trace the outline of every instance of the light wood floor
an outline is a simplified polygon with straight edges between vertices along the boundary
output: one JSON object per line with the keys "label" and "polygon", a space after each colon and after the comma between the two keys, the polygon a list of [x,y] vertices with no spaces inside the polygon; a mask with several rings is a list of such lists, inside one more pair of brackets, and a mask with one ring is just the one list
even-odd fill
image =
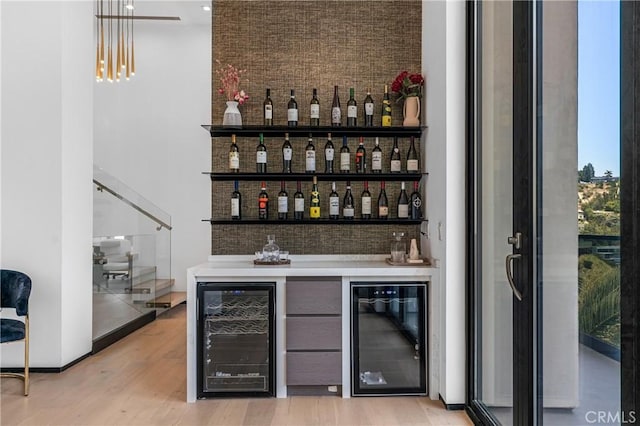
{"label": "light wood floor", "polygon": [[285,399],[211,399],[186,404],[186,340],[185,305],[181,305],[160,316],[157,320],[97,354],[86,359],[61,374],[32,373],[30,396],[22,396],[22,381],[15,379],[3,379],[0,383],[0,425],[13,425],[274,425],[468,425],[472,424],[463,411],[446,411],[440,402],[421,397],[354,398],[344,399],[335,396],[321,397],[293,397]]}

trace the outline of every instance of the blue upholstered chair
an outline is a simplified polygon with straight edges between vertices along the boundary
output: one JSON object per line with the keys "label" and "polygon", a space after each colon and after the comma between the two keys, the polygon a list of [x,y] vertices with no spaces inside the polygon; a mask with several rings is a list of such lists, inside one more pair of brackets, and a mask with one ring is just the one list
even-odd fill
{"label": "blue upholstered chair", "polygon": [[28,395],[29,389],[29,327],[28,304],[31,288],[31,280],[26,274],[17,271],[1,269],[1,281],[0,296],[1,308],[13,308],[18,317],[24,317],[24,322],[18,319],[0,318],[0,343],[6,343],[20,341],[24,341],[25,358],[24,373],[0,373],[0,377],[10,377],[19,378],[24,381],[24,396]]}

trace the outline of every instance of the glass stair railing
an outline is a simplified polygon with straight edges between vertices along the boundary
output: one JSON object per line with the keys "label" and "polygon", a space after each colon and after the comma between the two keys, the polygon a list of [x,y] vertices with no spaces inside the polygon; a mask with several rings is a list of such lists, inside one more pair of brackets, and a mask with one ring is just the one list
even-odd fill
{"label": "glass stair railing", "polygon": [[171,216],[127,185],[94,164],[93,182],[95,186],[93,216],[93,278],[94,300],[93,337],[95,341],[153,312],[158,314],[171,307],[174,281],[171,274]]}

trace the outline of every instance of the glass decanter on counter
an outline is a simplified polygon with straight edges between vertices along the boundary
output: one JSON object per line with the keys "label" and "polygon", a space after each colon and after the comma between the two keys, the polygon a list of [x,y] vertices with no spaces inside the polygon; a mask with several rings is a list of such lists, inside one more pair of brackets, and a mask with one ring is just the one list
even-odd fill
{"label": "glass decanter on counter", "polygon": [[275,235],[267,235],[267,244],[263,247],[262,256],[262,261],[271,262],[278,262],[280,259],[280,250],[279,246],[275,242]]}
{"label": "glass decanter on counter", "polygon": [[394,239],[391,244],[391,261],[394,263],[404,263],[406,260],[406,241],[404,240],[405,232],[393,232],[393,237]]}

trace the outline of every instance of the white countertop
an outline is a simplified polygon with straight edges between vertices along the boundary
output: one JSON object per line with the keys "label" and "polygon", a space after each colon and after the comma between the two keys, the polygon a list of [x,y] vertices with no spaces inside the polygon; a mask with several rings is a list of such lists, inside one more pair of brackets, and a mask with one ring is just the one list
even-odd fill
{"label": "white countertop", "polygon": [[386,263],[384,255],[291,255],[291,265],[253,265],[254,256],[248,255],[234,255],[230,256],[218,255],[211,255],[207,262],[189,268],[189,272],[198,278],[213,277],[264,277],[311,276],[429,276],[434,273],[434,267],[421,264],[402,266],[393,266]]}

